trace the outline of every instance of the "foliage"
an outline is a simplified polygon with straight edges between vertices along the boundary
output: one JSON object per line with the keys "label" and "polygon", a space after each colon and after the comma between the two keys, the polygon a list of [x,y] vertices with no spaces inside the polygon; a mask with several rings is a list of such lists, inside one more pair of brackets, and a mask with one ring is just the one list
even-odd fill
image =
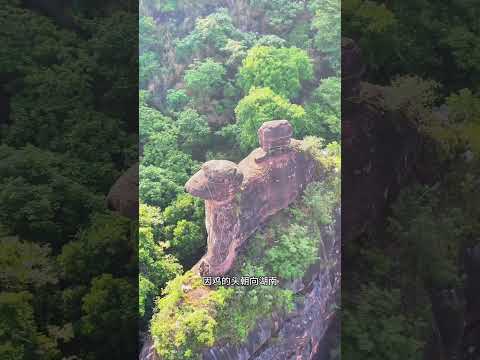
{"label": "foliage", "polygon": [[157,110],[147,105],[146,100],[147,94],[144,90],[140,92],[140,97],[139,120],[141,124],[139,131],[140,143],[145,144],[149,141],[152,136],[158,133],[163,133],[173,135],[177,133],[177,130],[173,120],[165,116]]}
{"label": "foliage", "polygon": [[179,140],[181,148],[192,154],[209,143],[210,133],[210,129],[207,121],[205,117],[200,115],[194,109],[188,108],[179,114],[176,122],[179,132]]}
{"label": "foliage", "polygon": [[434,81],[429,80],[425,80],[417,76],[405,76],[396,78],[391,81],[391,86],[386,89],[385,94],[385,104],[387,109],[391,111],[399,111],[405,114],[408,120],[416,122],[419,126],[428,126],[431,121],[431,110],[438,97],[439,84]]}
{"label": "foliage", "polygon": [[162,214],[162,219],[163,225],[160,229],[160,236],[171,244],[171,250],[180,260],[183,263],[191,266],[198,255],[205,248],[206,236],[204,225],[204,216],[203,205],[200,199],[194,198],[188,194],[180,194],[173,203],[166,208]]}
{"label": "foliage", "polygon": [[[390,221],[390,231],[402,242],[403,260],[405,271],[410,271],[421,278],[429,288],[437,288],[454,287],[458,282],[457,274],[459,273],[457,266],[457,258],[459,251],[456,239],[463,233],[461,224],[462,214],[459,209],[451,208],[443,215],[439,213],[441,207],[432,189],[425,187],[414,187],[404,191],[393,207],[393,216]],[[433,247],[435,251],[431,252]]]}
{"label": "foliage", "polygon": [[273,247],[266,255],[266,260],[270,265],[274,273],[285,279],[290,280],[296,279],[302,276],[310,265],[317,259],[318,246],[319,238],[315,238],[315,234],[311,234],[306,227],[294,224],[289,227],[287,233],[282,234]]}
{"label": "foliage", "polygon": [[[286,119],[292,123],[296,138],[301,139],[308,135],[324,137],[326,141],[307,139],[304,150],[313,153],[319,163],[319,176],[338,176],[340,166],[339,153],[339,105],[338,78],[326,79],[325,68],[332,76],[332,63],[339,64],[339,48],[334,50],[337,25],[325,34],[322,26],[334,25],[335,3],[331,2],[331,11],[321,19],[322,1],[251,0],[221,4],[204,1],[178,0],[167,1],[142,0],[140,4],[140,70],[142,89],[139,95],[140,141],[142,152],[140,160],[140,186],[141,213],[148,221],[140,224],[140,274],[139,311],[145,322],[155,313],[150,323],[155,345],[165,359],[196,358],[203,349],[218,341],[239,342],[249,334],[261,318],[267,317],[273,312],[290,311],[294,305],[293,292],[277,287],[263,287],[244,289],[203,288],[189,275],[180,275],[180,265],[186,270],[198,260],[205,248],[206,238],[203,201],[184,193],[184,184],[199,167],[199,163],[212,158],[224,158],[238,162],[247,152],[258,146],[257,131],[264,121]],[[284,239],[268,257],[262,246],[262,262],[254,255],[239,272],[272,274],[279,270],[285,278],[299,276],[316,260],[322,223],[308,220],[303,211],[329,219],[330,198],[307,188],[309,196],[326,203],[323,208],[314,210],[314,205],[302,204],[298,212],[287,216],[292,218],[292,229],[297,229],[294,240],[288,225],[279,230],[278,239]],[[209,299],[221,294],[229,310]],[[300,252],[307,251],[308,259],[291,256],[289,250]],[[323,62],[312,61],[310,57],[319,55]],[[166,289],[161,289],[174,276]],[[328,44],[321,44],[323,35]],[[284,269],[278,264],[287,261]]]}
{"label": "foliage", "polygon": [[172,89],[168,89],[166,97],[167,107],[170,111],[175,112],[180,111],[187,105],[189,101],[189,97],[183,89],[176,90]]}
{"label": "foliage", "polygon": [[243,36],[239,30],[233,25],[232,19],[225,9],[219,9],[218,11],[203,18],[196,19],[195,29],[189,35],[177,42],[176,49],[177,56],[182,62],[194,57],[198,58],[215,57],[226,45],[229,39],[236,40],[241,40]]}
{"label": "foliage", "polygon": [[325,139],[332,140],[339,139],[341,131],[341,100],[340,102],[341,87],[340,78],[334,77],[330,77],[322,80],[318,88],[314,91],[310,100],[305,106],[306,114],[306,131],[309,135],[321,137]]}
{"label": "foliage", "polygon": [[[322,232],[334,223],[334,213],[340,202],[339,189],[340,183],[338,177],[334,176],[323,182],[313,183],[307,188],[303,197],[292,208],[281,213],[269,222],[268,226],[252,239],[244,256],[238,259],[239,268],[235,273],[241,276],[267,276],[267,274],[274,274],[284,280],[292,280],[302,278],[305,274],[308,268],[316,262],[320,262],[325,267],[330,266],[324,258],[319,258],[325,251],[322,245]],[[231,298],[227,300],[225,311],[220,314],[221,323],[219,327],[218,336],[232,342],[237,343],[245,340],[261,319],[268,317],[274,312],[289,312],[295,307],[293,291],[279,287],[258,286],[260,287],[236,287]]]}
{"label": "foliage", "polygon": [[282,48],[262,46],[254,46],[248,53],[239,72],[239,83],[247,95],[253,87],[270,88],[274,92],[286,98],[291,99],[298,97],[302,86],[302,82],[313,79],[313,68],[311,60],[305,51],[294,47],[290,48]]}
{"label": "foliage", "polygon": [[[251,288],[239,287],[228,290],[233,290],[233,294],[227,299],[226,305],[222,311],[218,315],[219,324],[217,329],[217,337],[232,343],[240,343],[246,340],[248,336],[258,323],[259,320],[269,317],[274,311],[283,312],[288,312],[293,310],[294,304],[294,299],[292,291],[271,286],[260,286]],[[241,274],[245,276],[267,276],[266,272],[261,265],[254,265],[251,263],[246,263],[242,269]],[[225,291],[224,287],[216,291]]]}
{"label": "foliage", "polygon": [[286,47],[287,43],[287,41],[276,35],[264,35],[260,37],[255,41],[255,46],[273,47],[280,48]]}
{"label": "foliage", "polygon": [[[137,316],[137,308],[131,299],[136,297],[136,286],[124,278],[116,278],[109,274],[105,273],[92,279],[90,291],[82,298],[82,307],[81,330],[82,334],[89,337],[97,347],[96,353],[114,357],[122,357],[126,351],[133,354],[137,349],[134,343],[126,344],[121,346],[121,343],[132,336],[137,336],[136,332]],[[114,328],[117,336],[105,338],[104,334],[112,330]]]}
{"label": "foliage", "polygon": [[318,167],[317,172],[320,177],[324,177],[332,174],[339,173],[341,166],[341,148],[339,143],[333,142],[325,146],[324,144],[324,140],[320,138],[311,136],[307,136],[302,143],[302,150],[306,152],[316,160]]}
{"label": "foliage", "polygon": [[159,73],[161,69],[161,65],[155,53],[149,51],[144,53],[140,55],[139,60],[140,71],[139,74],[139,88],[146,88],[149,82],[155,75]]}
{"label": "foliage", "polygon": [[[14,1],[1,1],[0,11],[2,48],[0,52],[2,112],[0,139],[1,178],[0,259],[2,266],[0,305],[0,359],[85,359],[128,356],[135,352],[128,348],[136,322],[126,325],[117,333],[110,330],[119,328],[117,320],[128,313],[119,306],[117,316],[100,316],[121,297],[126,304],[135,294],[125,290],[104,302],[93,305],[83,313],[81,307],[84,296],[101,290],[92,287],[92,279],[107,271],[125,283],[137,269],[135,258],[137,241],[132,234],[132,222],[107,212],[104,199],[112,184],[138,157],[135,127],[139,59],[135,47],[138,31],[138,18],[124,1],[84,2],[80,5],[70,2]],[[96,331],[80,331],[89,321]],[[141,50],[155,51],[151,43]],[[54,11],[40,11],[42,5]],[[92,320],[93,309],[100,311]],[[95,352],[101,344],[102,354]]]}
{"label": "foliage", "polygon": [[204,248],[205,242],[205,236],[202,227],[188,220],[183,219],[177,222],[173,230],[173,235],[171,241],[173,251],[177,254],[178,258],[182,260],[183,262],[188,263]]}
{"label": "foliage", "polygon": [[262,29],[264,33],[269,33],[273,32],[282,34],[288,31],[295,23],[296,18],[301,14],[304,9],[303,1],[295,0],[291,1],[287,0],[248,0],[247,3],[251,6],[253,10],[263,13],[263,22],[268,24],[267,29]]}
{"label": "foliage", "polygon": [[[79,238],[64,245],[61,253],[58,257],[58,263],[64,274],[64,278],[68,280],[75,280],[77,284],[89,282],[92,278],[103,273],[114,273],[116,269],[121,269],[125,272],[131,267],[135,267],[136,263],[134,258],[132,258],[131,249],[136,247],[136,238],[132,237],[130,221],[125,218],[110,214],[103,214],[99,213],[94,216],[89,226],[80,234]],[[97,260],[101,258],[101,263]]]}
{"label": "foliage", "polygon": [[409,318],[402,309],[402,298],[399,289],[382,289],[373,284],[363,287],[355,301],[355,312],[351,311],[349,307],[343,310],[342,317],[344,326],[342,330],[343,340],[342,352],[346,358],[365,359],[421,359],[423,344],[412,336],[425,326],[425,322]]}
{"label": "foliage", "polygon": [[347,33],[355,33],[359,34],[358,42],[362,49],[368,49],[375,48],[379,50],[368,54],[366,60],[372,66],[376,68],[382,66],[388,67],[387,62],[391,60],[397,54],[392,54],[392,50],[397,51],[397,39],[394,34],[398,31],[397,24],[397,20],[395,14],[383,4],[379,4],[375,2],[366,0],[349,0],[342,3],[342,23],[347,29],[344,28]]}
{"label": "foliage", "polygon": [[1,341],[0,350],[0,356],[5,359],[12,359],[17,360],[29,358],[33,359],[39,356],[46,359],[58,359],[59,353],[56,342],[46,334],[39,331],[34,318],[34,310],[32,304],[33,295],[23,290],[22,292],[0,292],[0,337]]}
{"label": "foliage", "polygon": [[454,93],[449,96],[446,103],[448,107],[449,111],[449,120],[453,123],[460,123],[471,122],[480,123],[480,97],[472,93],[472,91],[468,89],[461,89],[458,93]]}
{"label": "foliage", "polygon": [[218,324],[214,317],[215,313],[224,306],[225,302],[231,295],[231,291],[226,289],[215,291],[202,287],[202,279],[190,271],[169,282],[163,293],[164,297],[158,299],[156,310],[151,322],[151,333],[153,337],[156,350],[163,358],[171,360],[182,359],[199,359],[200,350],[207,346],[213,346],[215,339],[215,331]]}
{"label": "foliage", "polygon": [[0,221],[11,233],[16,234],[25,239],[49,243],[53,246],[58,247],[70,236],[74,235],[79,224],[86,225],[89,219],[89,214],[93,211],[100,208],[100,200],[93,192],[73,178],[66,175],[72,172],[63,162],[62,156],[30,146],[19,149],[1,145],[0,150],[1,163],[0,168],[1,179],[0,184]]}
{"label": "foliage", "polygon": [[315,13],[312,23],[312,27],[316,32],[314,39],[314,43],[317,50],[321,53],[325,55],[328,60],[331,67],[337,75],[340,71],[340,52],[341,30],[341,21],[340,0],[321,0],[313,2],[311,5]]}
{"label": "foliage", "polygon": [[300,106],[295,104],[291,104],[288,100],[276,94],[269,88],[252,88],[247,96],[240,101],[235,110],[237,120],[238,134],[240,146],[245,149],[252,149],[258,146],[258,138],[257,131],[264,122],[279,119],[284,119],[289,120],[294,129],[294,135],[299,136],[305,132],[305,110]]}
{"label": "foliage", "polygon": [[156,242],[154,237],[155,229],[161,222],[160,213],[157,208],[140,203],[139,220],[140,218],[139,235],[139,310],[140,316],[149,318],[151,314],[148,310],[153,308],[154,300],[166,283],[177,275],[181,273],[182,267],[172,255],[166,254],[169,244],[165,242]]}
{"label": "foliage", "polygon": [[180,185],[177,184],[174,179],[175,175],[162,168],[153,166],[140,166],[140,176],[141,180],[139,188],[139,192],[140,200],[146,204],[156,206],[161,208],[166,206],[180,194],[183,190]]}
{"label": "foliage", "polygon": [[[361,48],[367,71],[365,78],[375,83],[392,85],[382,89],[386,106],[408,121],[408,127],[419,133],[417,148],[422,155],[414,160],[415,169],[423,169],[413,177],[422,184],[405,186],[395,200],[389,191],[389,233],[370,233],[355,244],[348,243],[343,250],[344,263],[351,266],[342,266],[343,278],[353,279],[349,284],[351,292],[342,291],[342,298],[353,300],[344,303],[342,321],[343,342],[342,351],[347,358],[373,359],[419,358],[429,350],[433,329],[443,322],[448,323],[448,331],[440,330],[444,343],[454,342],[452,335],[455,321],[462,322],[461,316],[451,322],[447,314],[460,312],[455,303],[447,305],[440,311],[429,308],[438,301],[435,294],[447,290],[453,294],[463,294],[466,289],[464,281],[479,282],[475,277],[466,275],[464,253],[465,249],[478,243],[478,207],[473,204],[479,200],[473,184],[478,176],[479,133],[477,97],[479,73],[478,60],[479,50],[478,3],[470,1],[439,2],[394,0],[387,2],[349,0],[342,2],[342,33],[357,40]],[[473,304],[467,300],[466,308]]]}
{"label": "foliage", "polygon": [[0,277],[1,288],[16,291],[24,289],[43,287],[48,284],[57,284],[59,275],[55,269],[51,257],[51,248],[47,245],[43,245],[22,241],[14,237],[2,237],[0,240],[0,266],[2,270]]}
{"label": "foliage", "polygon": [[223,65],[208,58],[205,61],[193,64],[193,66],[186,71],[184,78],[187,90],[188,90],[192,93],[194,97],[201,99],[205,99],[218,93],[224,83],[225,69]]}

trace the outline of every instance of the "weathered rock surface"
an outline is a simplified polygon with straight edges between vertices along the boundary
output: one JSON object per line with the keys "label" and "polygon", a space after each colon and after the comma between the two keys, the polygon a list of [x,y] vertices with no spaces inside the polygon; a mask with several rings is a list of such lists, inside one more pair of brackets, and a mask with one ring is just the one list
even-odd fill
{"label": "weathered rock surface", "polygon": [[267,153],[278,149],[286,148],[290,144],[291,138],[293,134],[293,129],[289,122],[285,120],[279,120],[277,121],[272,121],[264,123],[258,130],[259,142],[262,149]]}
{"label": "weathered rock surface", "polygon": [[203,275],[222,275],[229,271],[234,263],[238,249],[259,226],[275,213],[289,206],[300,194],[309,182],[314,180],[316,172],[315,161],[301,149],[301,141],[291,139],[292,131],[290,124],[285,120],[266,122],[259,130],[259,136],[262,147],[255,150],[237,165],[226,160],[213,160],[206,163],[186,184],[186,191],[205,200],[206,226],[208,237],[208,249],[206,254],[193,269]]}
{"label": "weathered rock surface", "polygon": [[139,212],[138,213],[139,201],[138,193],[139,173],[139,165],[136,163],[128,169],[125,173],[120,176],[111,188],[106,198],[106,203],[108,208],[122,215],[131,219],[137,220]]}

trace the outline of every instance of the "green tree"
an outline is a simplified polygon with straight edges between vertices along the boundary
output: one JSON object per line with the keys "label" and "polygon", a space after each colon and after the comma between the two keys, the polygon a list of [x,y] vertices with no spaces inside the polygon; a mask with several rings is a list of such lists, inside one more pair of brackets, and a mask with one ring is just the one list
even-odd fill
{"label": "green tree", "polygon": [[291,99],[299,96],[303,81],[311,80],[313,77],[313,66],[311,60],[308,55],[304,50],[296,48],[281,48],[262,46],[257,46],[249,50],[249,51],[239,71],[239,82],[245,93],[248,93],[252,87],[269,87],[276,93],[286,98]]}
{"label": "green tree", "polygon": [[[157,304],[157,308],[151,322],[151,332],[157,352],[164,358],[168,360],[195,359],[200,359],[202,349],[215,343],[216,329],[218,325],[214,315],[221,309],[232,292],[226,289],[219,291],[212,291],[202,286],[202,279],[191,272],[186,273],[169,282]],[[196,291],[204,294],[199,298],[193,300],[188,293]]]}
{"label": "green tree", "polygon": [[154,53],[149,51],[144,53],[140,55],[139,60],[139,88],[144,89],[148,87],[149,82],[153,80],[155,76],[159,74],[161,70],[161,65],[157,55]]}
{"label": "green tree", "polygon": [[304,2],[300,0],[249,0],[248,3],[254,13],[261,13],[263,20],[257,23],[268,25],[260,31],[267,33],[283,34],[288,32],[294,25],[297,18],[304,12]]}
{"label": "green tree", "polygon": [[140,123],[139,130],[140,144],[145,145],[153,135],[160,133],[165,133],[167,137],[175,135],[177,131],[176,127],[172,119],[163,115],[161,112],[151,107],[147,103],[148,95],[146,91],[142,90],[139,94],[139,125]]}
{"label": "green tree", "polygon": [[167,92],[166,98],[167,108],[172,112],[176,112],[180,111],[188,104],[189,100],[189,98],[185,91],[186,90],[180,89],[177,90],[173,89],[169,89]]}
{"label": "green tree", "polygon": [[183,219],[177,222],[173,231],[173,236],[171,240],[172,249],[181,261],[183,263],[192,265],[192,259],[196,259],[201,251],[203,251],[206,244],[204,233],[199,225],[187,220]]}
{"label": "green tree", "polygon": [[201,199],[194,197],[187,193],[178,196],[176,200],[163,211],[162,216],[164,224],[173,224],[177,223],[181,219],[188,219],[196,221],[194,222],[202,223],[204,220],[204,207],[203,202]]}
{"label": "green tree", "polygon": [[171,250],[181,261],[186,266],[190,266],[195,263],[206,243],[206,236],[204,222],[204,210],[203,201],[188,194],[180,194],[175,201],[164,210],[162,214],[162,224],[158,236],[171,244]]}
{"label": "green tree", "polygon": [[414,336],[425,326],[425,319],[419,318],[409,318],[403,309],[400,289],[382,289],[373,283],[362,288],[358,298],[354,302],[343,309],[342,323],[346,324],[342,328],[345,345],[342,349],[342,353],[348,358],[367,359],[421,359],[423,343]]}
{"label": "green tree", "polygon": [[306,111],[306,134],[313,136],[318,136],[328,140],[339,140],[341,129],[341,87],[340,78],[334,77],[330,77],[322,80],[318,88],[313,93],[305,107]]}
{"label": "green tree", "polygon": [[0,221],[12,234],[16,234],[25,239],[46,242],[57,248],[77,232],[78,226],[87,224],[91,212],[102,208],[100,198],[83,185],[78,183],[74,177],[70,178],[72,171],[63,161],[65,157],[30,146],[18,150],[5,146],[0,146],[0,157],[1,161],[0,170],[1,177],[0,184]]}
{"label": "green tree", "polygon": [[154,298],[160,294],[161,290],[169,280],[173,279],[177,275],[181,273],[182,267],[173,256],[164,252],[168,248],[168,244],[154,239],[155,228],[161,226],[160,209],[140,203],[140,208],[139,217],[140,221],[139,234],[139,313],[142,318],[149,320],[153,312]]}
{"label": "green tree", "polygon": [[159,207],[165,207],[178,196],[177,195],[184,192],[183,187],[181,186],[174,180],[176,175],[165,169],[153,166],[140,166],[140,177],[141,181],[139,185],[139,196],[141,201],[146,204]]}
{"label": "green tree", "polygon": [[[99,213],[92,217],[91,224],[80,235],[78,240],[72,241],[63,246],[61,254],[57,258],[58,262],[63,273],[63,278],[77,284],[87,284],[94,277],[106,273],[111,273],[116,275],[123,276],[130,270],[133,270],[136,266],[135,259],[131,258],[132,250],[136,248],[136,237],[131,232],[131,223],[129,219],[113,214],[105,214]],[[101,263],[97,260],[101,258]],[[121,272],[117,271],[121,268]]]}
{"label": "green tree", "polygon": [[269,88],[252,88],[247,96],[240,101],[235,110],[237,121],[239,144],[245,150],[250,150],[258,146],[258,138],[257,131],[262,124],[267,121],[283,119],[289,120],[293,127],[296,136],[301,137],[305,132],[305,111],[301,106],[292,104],[286,99],[281,96],[276,94]]}
{"label": "green tree", "polygon": [[182,61],[186,62],[189,58],[194,58],[218,57],[222,50],[226,45],[229,39],[236,40],[241,40],[244,36],[233,24],[232,19],[225,9],[220,10],[206,17],[197,19],[194,30],[186,37],[177,41],[176,48],[177,57]]}
{"label": "green tree", "polygon": [[0,240],[0,267],[2,271],[0,282],[2,289],[7,289],[11,291],[19,291],[27,289],[39,288],[48,284],[57,284],[59,275],[54,266],[54,261],[51,255],[51,248],[47,245],[41,245],[20,240],[16,237],[2,237]]}
{"label": "green tree", "polygon": [[341,21],[340,0],[318,0],[310,5],[315,14],[312,24],[312,28],[316,33],[314,38],[314,42],[316,49],[327,57],[331,67],[337,75],[340,71],[341,49]]}
{"label": "green tree", "polygon": [[[82,306],[81,331],[82,335],[86,337],[95,345],[96,349],[95,354],[116,358],[128,357],[137,355],[137,348],[135,343],[123,344],[122,343],[138,335],[136,331],[138,309],[135,303],[130,300],[137,297],[136,287],[125,278],[116,278],[109,274],[104,274],[96,277],[92,280],[90,290],[82,299]],[[105,337],[105,334],[109,333],[115,331],[116,336]]]}
{"label": "green tree", "polygon": [[16,360],[41,358],[50,360],[59,359],[59,353],[56,342],[46,334],[39,331],[38,326],[35,321],[33,305],[33,295],[25,291],[20,292],[0,292],[0,354],[1,358]]}
{"label": "green tree", "polygon": [[196,110],[189,108],[180,113],[176,122],[179,132],[179,137],[180,147],[192,154],[197,152],[209,144],[211,132],[207,121],[205,117],[198,114]]}
{"label": "green tree", "polygon": [[226,73],[226,71],[223,65],[209,58],[204,61],[196,63],[189,69],[185,73],[184,78],[187,90],[191,92],[193,96],[201,101],[204,101],[218,93],[221,89],[225,82],[224,78]]}
{"label": "green tree", "polygon": [[313,264],[317,258],[318,246],[318,242],[311,241],[312,236],[307,229],[295,224],[289,227],[288,233],[282,235],[275,246],[267,252],[267,260],[271,267],[274,273],[289,281],[300,277],[305,273],[309,265]]}

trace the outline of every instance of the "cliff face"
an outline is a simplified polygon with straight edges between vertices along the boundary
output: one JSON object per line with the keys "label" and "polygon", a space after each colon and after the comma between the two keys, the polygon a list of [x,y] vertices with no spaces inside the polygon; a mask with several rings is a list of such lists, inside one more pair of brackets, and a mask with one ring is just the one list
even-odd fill
{"label": "cliff face", "polygon": [[205,200],[206,218],[206,226],[208,234],[208,252],[194,268],[202,275],[221,275],[227,273],[234,263],[238,249],[268,217],[287,207],[299,196],[306,185],[314,180],[316,172],[315,161],[301,149],[301,141],[291,139],[292,131],[291,125],[285,120],[266,122],[259,130],[259,137],[262,147],[255,150],[237,165],[226,160],[213,160],[206,163],[186,184],[186,191]]}
{"label": "cliff face", "polygon": [[360,48],[352,40],[344,39],[342,43],[342,209],[342,234],[343,242],[352,241],[361,234],[382,224],[387,209],[402,187],[411,177],[414,171],[420,145],[420,138],[416,129],[398,112],[387,110],[384,104],[384,88],[361,82],[364,70]]}
{"label": "cliff face", "polygon": [[227,344],[206,350],[203,355],[203,360],[306,360],[317,359],[320,345],[326,333],[336,316],[336,307],[340,300],[341,258],[340,248],[341,244],[341,236],[340,209],[337,209],[335,222],[321,233],[327,262],[331,265],[327,268],[322,268],[319,263],[314,264],[306,276],[293,282],[290,287],[294,290],[301,300],[296,303],[295,310],[287,315],[272,314],[271,318],[261,321],[255,330],[249,336],[247,341],[242,346],[234,346]]}

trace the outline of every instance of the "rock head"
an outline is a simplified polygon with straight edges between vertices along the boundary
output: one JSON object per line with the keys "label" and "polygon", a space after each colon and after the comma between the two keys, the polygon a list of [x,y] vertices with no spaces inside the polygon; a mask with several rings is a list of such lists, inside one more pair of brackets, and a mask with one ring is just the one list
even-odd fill
{"label": "rock head", "polygon": [[262,124],[258,131],[259,142],[262,149],[267,153],[269,153],[273,150],[286,148],[290,143],[293,133],[293,129],[290,123],[286,120],[274,120]]}
{"label": "rock head", "polygon": [[205,200],[216,201],[222,201],[231,198],[240,188],[243,178],[242,174],[235,163],[225,160],[212,160],[203,164],[202,168],[186,183],[185,187],[186,191],[195,196]]}

